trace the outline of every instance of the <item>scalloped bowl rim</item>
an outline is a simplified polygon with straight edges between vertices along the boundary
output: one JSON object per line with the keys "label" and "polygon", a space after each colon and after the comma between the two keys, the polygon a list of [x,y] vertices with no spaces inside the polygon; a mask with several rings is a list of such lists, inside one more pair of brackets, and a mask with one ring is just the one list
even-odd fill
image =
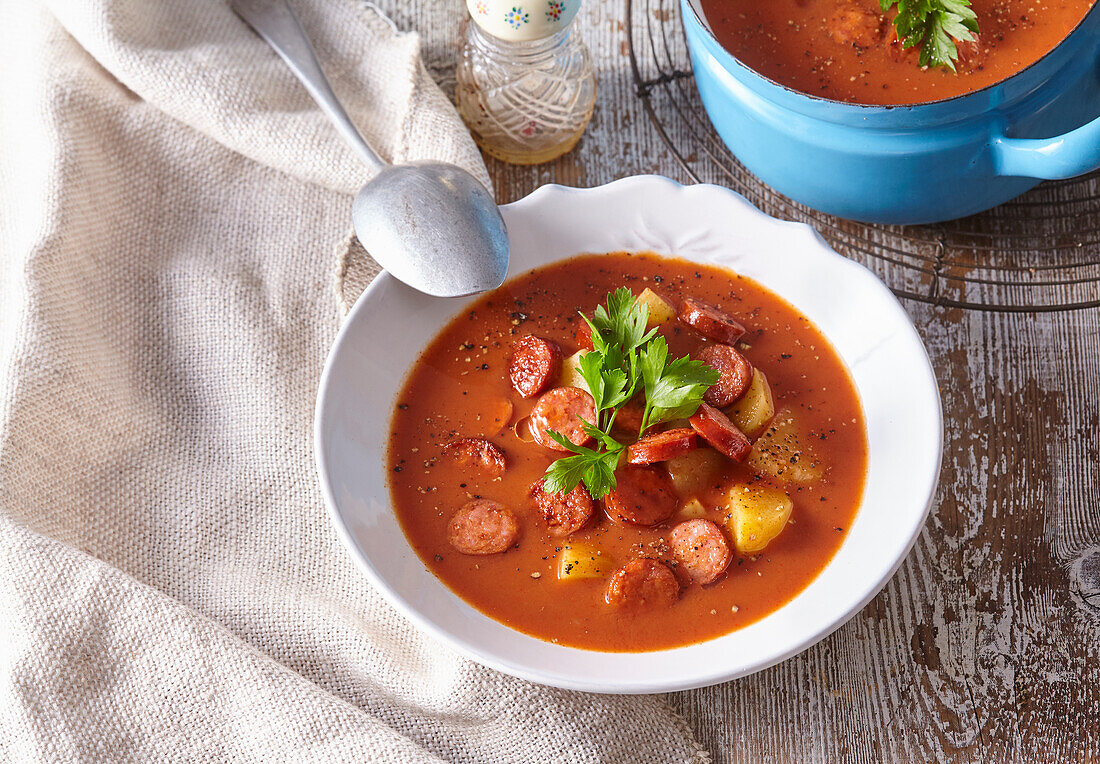
{"label": "scalloped bowl rim", "polygon": [[[431,574],[412,550],[391,511],[383,461],[390,414],[411,362],[449,319],[478,297],[443,300],[419,294],[382,272],[359,297],[337,335],[322,372],[315,411],[315,457],[326,506],[340,538],[371,583],[405,618],[449,647],[486,666],[531,681],[575,690],[628,693],[664,692],[705,686],[760,671],[808,648],[857,614],[890,580],[917,539],[932,504],[940,470],[943,420],[937,384],[924,346],[897,299],[870,270],[835,253],[809,225],[770,218],[730,189],[706,185],[683,186],[660,176],[634,176],[586,190],[549,184],[502,208],[512,241],[514,269],[508,277],[578,254],[618,251],[651,251],[721,265],[756,280],[790,302],[822,331],[847,363],[863,405],[869,440],[869,466],[862,504],[837,554],[805,589],[777,611],[746,627],[701,643],[642,653],[606,653],[556,645],[514,630],[470,607]],[[386,347],[385,364],[377,348]],[[635,246],[603,246],[619,242]]]}

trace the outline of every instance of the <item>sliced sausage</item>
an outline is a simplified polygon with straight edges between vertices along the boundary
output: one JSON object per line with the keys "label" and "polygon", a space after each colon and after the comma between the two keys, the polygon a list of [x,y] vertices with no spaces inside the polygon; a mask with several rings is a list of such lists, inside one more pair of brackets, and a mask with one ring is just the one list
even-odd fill
{"label": "sliced sausage", "polygon": [[508,367],[510,379],[515,390],[524,398],[531,398],[543,391],[550,381],[556,377],[559,371],[562,352],[560,348],[555,342],[532,335],[528,335],[519,339],[513,346],[513,354]]}
{"label": "sliced sausage", "polygon": [[495,475],[500,475],[504,473],[506,466],[505,455],[501,449],[489,441],[482,438],[469,437],[460,439],[447,444],[443,449],[444,454],[455,461],[458,465],[473,467]]}
{"label": "sliced sausage", "polygon": [[604,600],[611,606],[631,609],[673,605],[679,597],[679,584],[673,572],[661,562],[646,558],[633,560],[615,572],[610,578]]}
{"label": "sliced sausage", "polygon": [[725,408],[743,396],[751,384],[753,373],[753,366],[740,352],[728,345],[717,344],[708,346],[698,353],[698,359],[709,367],[719,372],[720,376],[717,382],[708,389],[704,395],[704,401],[717,408]]}
{"label": "sliced sausage", "polygon": [[671,479],[663,467],[628,465],[616,471],[616,485],[604,498],[605,510],[612,519],[637,525],[650,526],[666,520],[674,514],[678,507],[678,500]]}
{"label": "sliced sausage", "polygon": [[627,452],[627,459],[630,464],[648,464],[665,461],[693,450],[698,447],[698,437],[693,429],[685,427],[672,429],[646,436],[628,447]]}
{"label": "sliced sausage", "polygon": [[569,451],[550,437],[549,431],[557,432],[575,445],[584,445],[592,438],[583,427],[582,420],[594,424],[596,417],[594,400],[588,392],[574,387],[557,387],[540,396],[530,415],[530,429],[536,441],[542,446],[560,451]]}
{"label": "sliced sausage", "polygon": [[693,519],[676,525],[669,534],[669,541],[673,554],[679,563],[681,569],[687,572],[693,580],[701,584],[709,584],[716,580],[728,566],[732,558],[730,546],[720,528],[712,521],[705,519]]}
{"label": "sliced sausage", "polygon": [[539,480],[531,486],[530,493],[545,520],[552,535],[566,536],[584,527],[594,515],[594,502],[582,482],[568,492],[552,493],[545,491],[543,480]]}
{"label": "sliced sausage", "polygon": [[721,343],[732,345],[746,333],[746,328],[732,317],[712,305],[692,298],[685,298],[681,304],[677,319],[694,329],[703,336]]}
{"label": "sliced sausage", "polygon": [[717,450],[736,462],[742,462],[753,448],[747,436],[720,411],[703,402],[697,412],[689,420],[690,425],[703,439]]}
{"label": "sliced sausage", "polygon": [[515,544],[518,539],[520,530],[518,520],[513,512],[499,503],[488,499],[476,499],[466,504],[453,515],[448,527],[448,539],[450,544],[461,553],[472,555],[485,555],[503,552]]}

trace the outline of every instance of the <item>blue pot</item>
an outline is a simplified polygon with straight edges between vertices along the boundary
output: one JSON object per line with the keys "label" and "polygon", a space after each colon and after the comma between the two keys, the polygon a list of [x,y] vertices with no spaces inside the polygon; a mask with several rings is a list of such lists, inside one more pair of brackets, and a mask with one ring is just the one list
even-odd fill
{"label": "blue pot", "polygon": [[680,0],[695,79],[706,111],[723,141],[749,170],[781,193],[823,212],[868,222],[910,224],[949,220],[986,210],[1023,193],[1042,180],[1072,177],[1100,168],[1100,6],[1094,7],[1059,47],[1007,80],[969,94],[931,103],[908,106],[867,106],[827,100],[786,88],[746,67],[716,41],[696,0]]}

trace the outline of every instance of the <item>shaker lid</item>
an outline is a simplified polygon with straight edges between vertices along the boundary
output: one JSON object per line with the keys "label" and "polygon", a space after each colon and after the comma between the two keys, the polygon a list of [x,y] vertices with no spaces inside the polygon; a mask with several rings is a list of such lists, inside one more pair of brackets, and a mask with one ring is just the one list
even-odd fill
{"label": "shaker lid", "polygon": [[497,38],[510,41],[529,41],[547,37],[565,28],[577,13],[581,0],[465,0],[472,19],[486,32]]}

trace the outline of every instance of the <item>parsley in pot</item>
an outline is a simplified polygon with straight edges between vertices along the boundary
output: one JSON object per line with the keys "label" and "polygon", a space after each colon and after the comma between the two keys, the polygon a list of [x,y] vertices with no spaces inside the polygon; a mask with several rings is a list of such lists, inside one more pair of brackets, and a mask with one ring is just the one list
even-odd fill
{"label": "parsley in pot", "polygon": [[896,5],[898,13],[893,22],[902,45],[906,49],[917,46],[921,48],[919,60],[920,66],[943,66],[955,71],[955,62],[958,57],[957,43],[974,41],[979,30],[976,14],[971,7],[970,0],[879,0],[884,13]]}

